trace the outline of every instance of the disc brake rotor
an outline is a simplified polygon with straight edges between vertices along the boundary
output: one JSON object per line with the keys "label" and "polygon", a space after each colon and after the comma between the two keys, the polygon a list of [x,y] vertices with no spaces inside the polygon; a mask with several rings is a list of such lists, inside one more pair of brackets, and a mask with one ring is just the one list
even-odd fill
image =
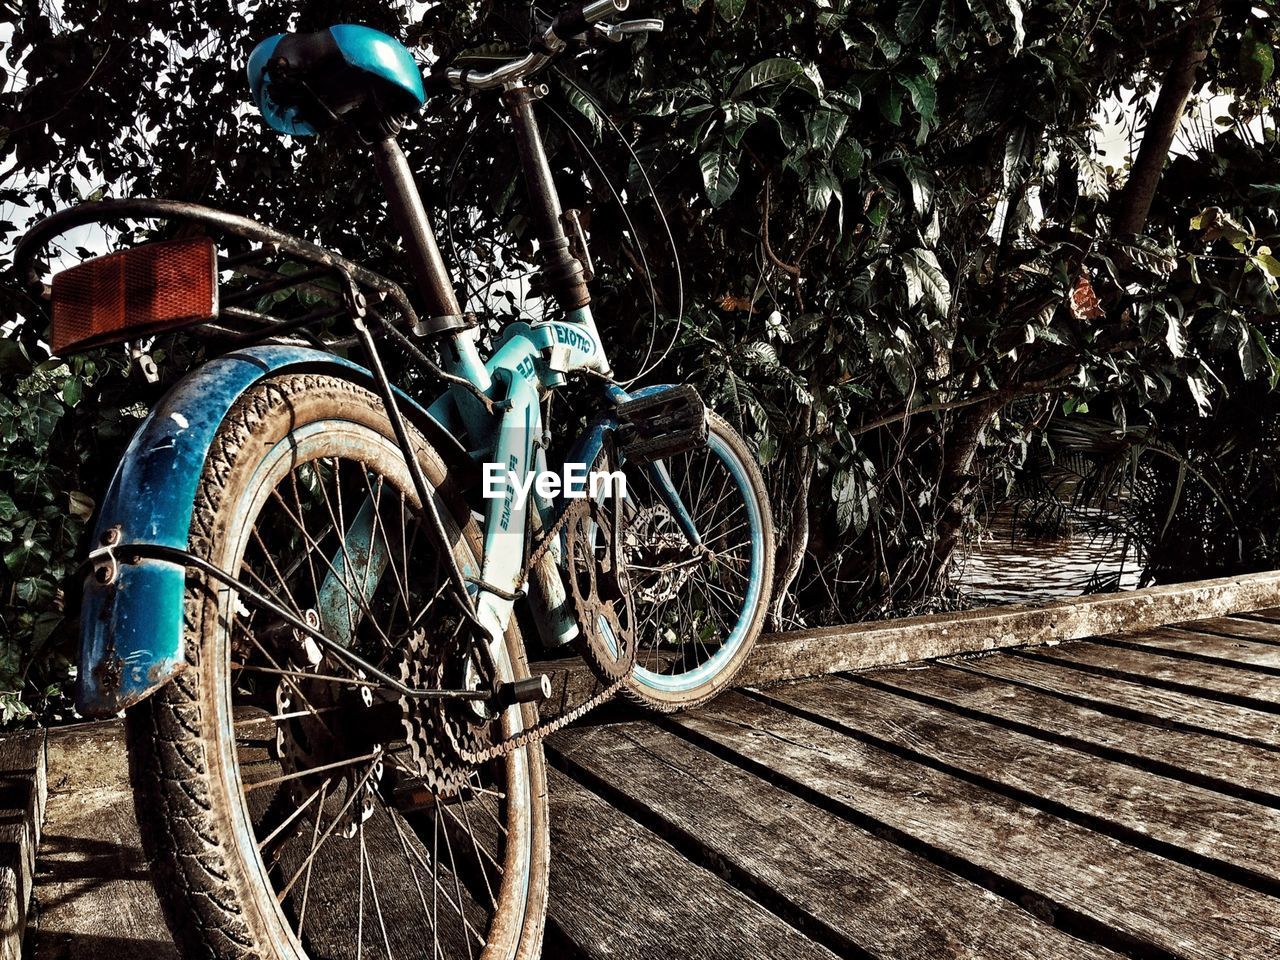
{"label": "disc brake rotor", "polygon": [[655,605],[672,599],[677,596],[694,571],[694,565],[688,559],[697,555],[692,552],[687,538],[668,508],[664,505],[653,505],[641,508],[627,527],[625,537],[626,558],[635,599]]}

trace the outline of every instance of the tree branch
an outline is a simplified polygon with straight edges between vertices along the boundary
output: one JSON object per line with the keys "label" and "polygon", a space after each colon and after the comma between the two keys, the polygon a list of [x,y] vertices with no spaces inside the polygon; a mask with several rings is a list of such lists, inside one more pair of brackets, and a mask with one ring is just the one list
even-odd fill
{"label": "tree branch", "polygon": [[1145,130],[1139,152],[1120,198],[1112,233],[1121,236],[1143,233],[1162,173],[1189,98],[1195,86],[1199,71],[1220,25],[1222,0],[1200,0],[1191,18],[1182,28],[1176,51],[1162,81],[1160,92]]}

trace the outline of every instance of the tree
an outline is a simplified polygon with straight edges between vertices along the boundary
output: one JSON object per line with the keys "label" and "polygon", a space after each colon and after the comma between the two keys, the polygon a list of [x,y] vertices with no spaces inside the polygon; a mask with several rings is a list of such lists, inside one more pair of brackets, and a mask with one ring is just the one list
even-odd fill
{"label": "tree", "polygon": [[[1119,429],[1221,402],[1227,362],[1243,368],[1210,314],[1250,341],[1251,385],[1275,369],[1275,289],[1266,283],[1271,223],[1253,209],[1267,194],[1214,199],[1180,188],[1171,207],[1162,197],[1173,120],[1198,84],[1249,92],[1256,116],[1273,116],[1275,20],[1236,0],[909,0],[905,2],[689,0],[664,6],[666,33],[560,61],[542,105],[550,156],[568,205],[584,208],[597,264],[596,310],[621,362],[644,356],[654,313],[659,318],[652,381],[692,381],[755,442],[766,465],[783,534],[779,623],[847,620],[945,602],[953,557],[973,523],[979,499],[1010,487],[1029,454],[1049,443],[1044,427],[1089,404]],[[0,96],[0,202],[28,205],[0,234],[11,239],[30,217],[90,195],[152,194],[211,202],[304,234],[405,280],[380,200],[354,144],[340,132],[311,144],[276,139],[244,105],[243,63],[255,40],[282,29],[365,21],[413,43],[424,59],[521,49],[529,34],[527,5],[440,4],[409,25],[402,5],[374,1],[113,3],[67,0],[57,23],[37,0],[25,0],[4,56],[6,69],[26,76]],[[10,307],[23,318],[4,357],[12,458],[40,466],[41,479],[15,483],[9,539],[29,529],[67,572],[83,520],[69,520],[62,535],[39,525],[69,491],[100,491],[136,397],[119,350],[61,366],[39,345],[44,321],[8,287]],[[527,269],[531,252],[512,150],[492,103],[437,99],[402,138],[474,307],[497,321],[510,310],[496,276]],[[1131,93],[1138,113],[1158,88],[1129,188],[1100,164],[1092,140],[1099,107]],[[25,648],[49,603],[24,582],[56,590],[58,575],[9,564],[11,643]],[[180,339],[157,344],[167,383],[198,357]],[[1215,202],[1241,229],[1234,247],[1225,223],[1189,220]],[[1250,177],[1275,159],[1274,138],[1241,167]],[[86,460],[84,440],[106,416],[114,429]],[[71,620],[43,627],[55,648],[68,649]],[[666,212],[684,271],[680,284],[658,208]]]}

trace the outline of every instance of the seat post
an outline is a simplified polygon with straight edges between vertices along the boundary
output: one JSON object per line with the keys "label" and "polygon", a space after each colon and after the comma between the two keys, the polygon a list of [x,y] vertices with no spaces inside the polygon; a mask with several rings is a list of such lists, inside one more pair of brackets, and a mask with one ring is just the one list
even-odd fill
{"label": "seat post", "polygon": [[420,320],[417,333],[436,334],[464,328],[469,325],[463,316],[449,275],[438,246],[432,225],[406,158],[395,137],[388,136],[373,143],[372,149],[378,174],[387,196],[391,216],[405,246],[426,313]]}

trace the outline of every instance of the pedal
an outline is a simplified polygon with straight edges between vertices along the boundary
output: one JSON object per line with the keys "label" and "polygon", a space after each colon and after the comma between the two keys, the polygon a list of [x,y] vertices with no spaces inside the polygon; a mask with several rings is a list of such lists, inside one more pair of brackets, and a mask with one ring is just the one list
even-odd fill
{"label": "pedal", "polygon": [[705,445],[708,433],[707,412],[704,403],[694,387],[684,384],[620,403],[616,409],[618,425],[614,436],[618,451],[628,460],[635,463],[643,463],[666,458]]}

